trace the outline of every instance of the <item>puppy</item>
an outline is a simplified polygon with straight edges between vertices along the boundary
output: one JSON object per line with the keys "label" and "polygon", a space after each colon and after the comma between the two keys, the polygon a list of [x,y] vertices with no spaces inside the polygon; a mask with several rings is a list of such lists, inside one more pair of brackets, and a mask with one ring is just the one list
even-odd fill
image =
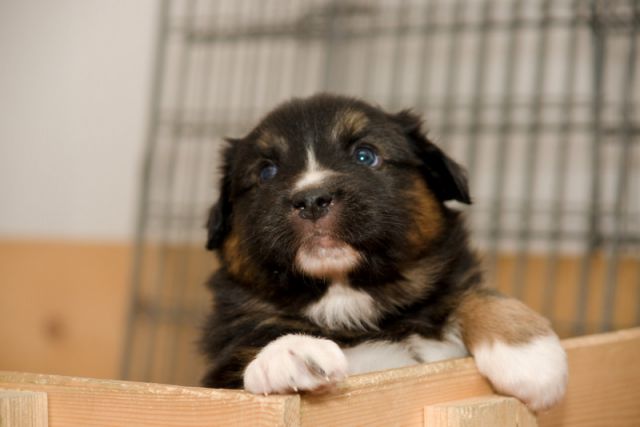
{"label": "puppy", "polygon": [[221,266],[208,283],[214,295],[213,308],[200,343],[211,364],[202,384],[212,387],[243,388],[253,393],[281,393],[326,390],[347,375],[473,355],[478,367],[498,392],[516,396],[535,410],[547,409],[562,397],[567,379],[566,355],[546,320],[520,303],[483,286],[479,259],[469,247],[467,231],[460,213],[444,205],[449,200],[471,204],[465,171],[427,138],[421,127],[421,119],[407,110],[394,115],[356,99],[323,94],[284,103],[267,115],[245,138],[234,140],[226,147],[219,199],[209,212],[207,249],[218,250]]}

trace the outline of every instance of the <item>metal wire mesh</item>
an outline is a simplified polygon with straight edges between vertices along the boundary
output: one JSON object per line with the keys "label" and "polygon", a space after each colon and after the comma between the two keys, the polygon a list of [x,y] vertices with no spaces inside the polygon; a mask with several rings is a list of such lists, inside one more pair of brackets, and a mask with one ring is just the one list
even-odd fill
{"label": "metal wire mesh", "polygon": [[489,280],[502,291],[518,296],[550,318],[563,336],[640,324],[640,157],[638,145],[640,88],[637,53],[640,23],[640,0],[586,0],[311,0],[165,0],[160,17],[155,73],[132,288],[132,306],[123,361],[124,378],[191,384],[197,381],[200,367],[194,345],[198,324],[209,300],[202,284],[215,266],[214,258],[203,250],[205,209],[215,200],[216,160],[223,136],[242,136],[270,108],[289,97],[329,91],[359,96],[393,110],[411,107],[425,116],[432,137],[468,168],[475,203],[468,211],[474,240],[485,256]]}

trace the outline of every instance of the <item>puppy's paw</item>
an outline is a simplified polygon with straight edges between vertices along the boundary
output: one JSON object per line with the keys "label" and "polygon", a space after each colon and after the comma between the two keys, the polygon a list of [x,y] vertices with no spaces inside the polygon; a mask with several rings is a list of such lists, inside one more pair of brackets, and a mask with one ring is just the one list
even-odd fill
{"label": "puppy's paw", "polygon": [[244,388],[251,393],[259,394],[284,393],[302,391],[314,391],[319,392],[327,390],[346,376],[347,368],[347,359],[336,343],[327,339],[315,338],[310,336],[289,334],[281,337],[273,341],[261,350],[256,357],[247,367],[244,373]]}
{"label": "puppy's paw", "polygon": [[535,411],[547,409],[559,401],[565,393],[568,371],[566,355],[556,335],[552,335],[536,337],[527,343],[510,345],[500,341],[478,345],[474,350],[474,357],[480,372],[488,378],[496,390],[502,393],[517,397]]}

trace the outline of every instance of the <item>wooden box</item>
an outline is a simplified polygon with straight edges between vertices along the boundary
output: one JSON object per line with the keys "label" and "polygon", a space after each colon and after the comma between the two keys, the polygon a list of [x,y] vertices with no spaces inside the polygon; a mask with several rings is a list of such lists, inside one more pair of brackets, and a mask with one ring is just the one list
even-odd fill
{"label": "wooden box", "polygon": [[211,426],[227,425],[248,426],[456,426],[529,425],[552,426],[640,426],[640,328],[610,333],[563,340],[568,355],[570,371],[568,391],[562,403],[544,413],[532,414],[517,400],[495,395],[487,381],[480,376],[471,358],[453,360],[351,377],[339,385],[335,393],[324,395],[255,396],[242,391],[212,389],[0,371],[0,426],[87,426],[110,425],[135,426]]}

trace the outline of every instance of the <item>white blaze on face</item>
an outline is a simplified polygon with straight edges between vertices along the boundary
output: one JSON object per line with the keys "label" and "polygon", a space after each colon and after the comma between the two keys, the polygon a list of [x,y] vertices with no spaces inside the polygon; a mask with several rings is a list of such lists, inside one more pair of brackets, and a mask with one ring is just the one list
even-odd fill
{"label": "white blaze on face", "polygon": [[336,173],[328,169],[324,169],[317,161],[312,147],[307,147],[307,160],[306,169],[298,179],[294,185],[294,191],[299,191],[305,188],[317,186],[323,182],[328,177]]}
{"label": "white blaze on face", "polygon": [[[318,235],[305,241],[298,250],[295,260],[296,266],[302,271],[312,276],[318,277],[341,276],[349,272],[359,263],[361,256],[356,250],[346,243],[329,235],[322,236]],[[308,147],[306,169],[294,184],[293,193],[309,188],[320,186],[326,178],[336,174],[337,172],[323,168],[318,162],[312,147]]]}

